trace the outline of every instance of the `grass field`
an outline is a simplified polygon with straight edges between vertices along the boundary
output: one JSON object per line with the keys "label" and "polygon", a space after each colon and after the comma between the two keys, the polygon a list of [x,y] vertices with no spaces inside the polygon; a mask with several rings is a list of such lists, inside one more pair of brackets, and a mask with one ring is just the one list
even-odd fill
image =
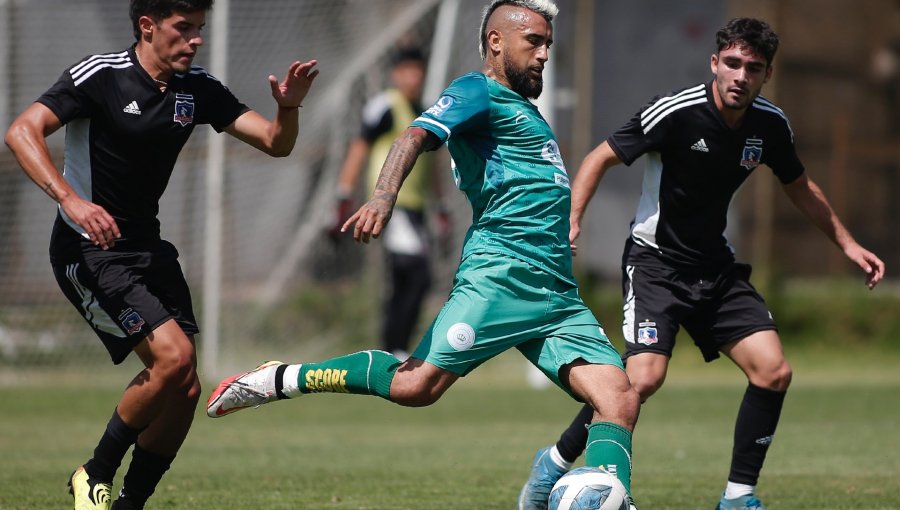
{"label": "grass field", "polygon": [[[440,509],[512,509],[535,449],[553,442],[578,407],[555,388],[527,389],[522,362],[514,353],[493,361],[456,385],[435,407],[408,410],[378,399],[341,395],[314,395],[213,421],[198,411],[193,432],[147,509]],[[760,494],[772,510],[900,509],[900,377],[894,369],[900,357],[872,352],[823,355],[805,351],[789,353],[796,367],[795,381],[760,484]],[[725,361],[703,368],[690,347],[676,357],[667,385],[643,410],[635,440],[634,491],[643,510],[712,510],[727,476],[733,420],[745,382]],[[69,472],[89,455],[118,396],[118,387],[61,377],[61,388],[52,388],[45,376],[42,384],[0,388],[4,412],[0,425],[0,510],[72,508],[64,485]],[[124,380],[129,369],[107,368]]]}

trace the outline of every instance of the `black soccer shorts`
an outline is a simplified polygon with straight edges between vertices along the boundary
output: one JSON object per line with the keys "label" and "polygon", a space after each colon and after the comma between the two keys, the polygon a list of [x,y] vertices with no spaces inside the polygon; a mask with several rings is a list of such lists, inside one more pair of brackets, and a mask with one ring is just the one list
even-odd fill
{"label": "black soccer shorts", "polygon": [[79,235],[61,221],[57,221],[51,241],[51,262],[56,280],[65,295],[102,341],[115,365],[121,363],[138,343],[148,336],[152,331],[170,319],[175,319],[186,335],[199,334],[192,306],[190,292],[179,263],[177,249],[170,243],[161,239],[117,241],[114,247],[104,251]]}
{"label": "black soccer shorts", "polygon": [[683,325],[708,362],[718,358],[720,349],[726,345],[760,331],[778,329],[763,299],[749,281],[751,269],[749,265],[734,263],[717,273],[692,272],[651,266],[626,266],[623,270],[624,319],[623,326],[626,349],[624,358],[642,352],[660,353],[671,357],[679,327]]}

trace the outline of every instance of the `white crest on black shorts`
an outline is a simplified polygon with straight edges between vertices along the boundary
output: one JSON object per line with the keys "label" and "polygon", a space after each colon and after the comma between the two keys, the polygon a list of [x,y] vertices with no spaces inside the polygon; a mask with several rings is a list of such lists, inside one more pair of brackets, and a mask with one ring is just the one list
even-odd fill
{"label": "white crest on black shorts", "polygon": [[118,319],[124,330],[126,331],[127,335],[132,335],[140,331],[145,322],[143,318],[135,311],[131,308],[127,308],[120,313]]}
{"label": "white crest on black shorts", "polygon": [[658,332],[655,322],[646,321],[638,324],[639,325],[637,342],[644,345],[652,345],[658,343]]}

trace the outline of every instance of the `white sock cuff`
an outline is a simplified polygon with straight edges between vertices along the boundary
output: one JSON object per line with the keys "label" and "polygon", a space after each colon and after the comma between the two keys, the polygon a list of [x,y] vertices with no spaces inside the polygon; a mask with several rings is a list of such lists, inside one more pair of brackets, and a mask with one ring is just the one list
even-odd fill
{"label": "white sock cuff", "polygon": [[725,499],[735,499],[742,496],[755,494],[755,486],[736,483],[728,481],[726,487],[724,495]]}
{"label": "white sock cuff", "polygon": [[568,470],[572,468],[573,462],[566,461],[561,455],[558,450],[556,444],[549,450],[550,459],[557,465],[562,468]]}
{"label": "white sock cuff", "polygon": [[295,365],[288,365],[285,370],[282,377],[282,392],[290,398],[300,395],[299,380],[298,382],[301,365],[297,364]]}

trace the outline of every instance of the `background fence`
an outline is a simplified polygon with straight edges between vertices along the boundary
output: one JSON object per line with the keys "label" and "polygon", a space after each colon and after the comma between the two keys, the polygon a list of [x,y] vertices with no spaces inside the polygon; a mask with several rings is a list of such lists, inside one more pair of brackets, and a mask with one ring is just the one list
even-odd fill
{"label": "background fence", "polygon": [[[420,44],[432,57],[427,102],[455,75],[478,69],[477,32],[483,2],[472,0],[220,0],[197,64],[209,66],[216,47],[223,51],[228,70],[221,78],[246,103],[268,117],[275,113],[265,76],[282,75],[291,60],[318,58],[321,73],[302,110],[300,142],[290,158],[274,160],[224,135],[221,214],[209,218],[209,170],[211,130],[198,129],[183,152],[161,205],[162,234],[179,248],[200,318],[214,305],[220,347],[210,366],[224,372],[267,357],[308,358],[341,349],[351,339],[374,346],[381,269],[377,248],[362,249],[345,240],[334,242],[323,234],[332,219],[334,181],[349,140],[357,133],[361,105],[386,84],[387,59],[397,41]],[[708,61],[715,31],[732,15],[753,14],[768,18],[783,37],[774,80],[763,92],[784,107],[796,129],[801,156],[859,239],[897,268],[897,181],[900,176],[898,69],[900,7],[895,1],[775,0],[754,2],[695,0],[681,2],[561,0],[543,109],[556,130],[571,174],[585,154],[653,95],[709,78]],[[0,370],[5,379],[19,378],[26,367],[106,365],[107,355],[53,282],[46,253],[55,207],[19,170],[9,152],[1,151],[0,164]],[[0,122],[4,127],[53,82],[65,68],[88,54],[120,50],[133,43],[126,3],[119,0],[0,0]],[[730,228],[742,259],[752,259],[768,282],[789,274],[820,278],[850,274],[852,270],[814,228],[773,191],[773,180],[765,169],[753,177],[736,205]],[[615,285],[624,233],[635,207],[642,162],[635,169],[611,171],[592,206],[578,271]],[[437,260],[434,293],[428,308],[439,305],[448,288],[457,250]],[[459,240],[469,220],[468,207],[457,193],[450,202]],[[221,263],[215,295],[204,292],[204,273]],[[62,131],[48,140],[56,161],[61,161]],[[209,241],[211,220],[222,227],[222,241]]]}

